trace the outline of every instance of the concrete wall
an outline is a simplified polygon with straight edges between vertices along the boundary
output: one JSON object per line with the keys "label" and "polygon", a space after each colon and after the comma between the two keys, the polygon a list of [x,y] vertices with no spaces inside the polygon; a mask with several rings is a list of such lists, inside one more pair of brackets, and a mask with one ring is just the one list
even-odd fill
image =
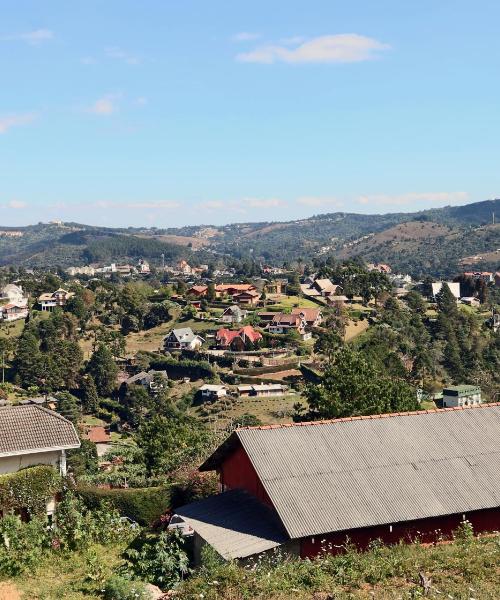
{"label": "concrete wall", "polygon": [[22,455],[18,456],[0,457],[0,475],[15,472],[23,468],[40,464],[53,466],[59,470],[60,461],[62,453],[61,451],[52,451],[50,452]]}

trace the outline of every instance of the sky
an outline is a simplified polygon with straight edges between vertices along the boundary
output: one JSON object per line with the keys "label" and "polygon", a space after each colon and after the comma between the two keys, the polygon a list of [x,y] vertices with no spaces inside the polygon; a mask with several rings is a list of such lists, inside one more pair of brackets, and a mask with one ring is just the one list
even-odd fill
{"label": "sky", "polygon": [[402,212],[479,201],[499,196],[500,84],[500,44],[498,40],[499,0],[251,0],[89,0],[78,2],[55,0],[3,0],[0,22],[0,225],[21,225],[58,220],[110,226],[174,226],[252,221],[289,220],[336,211],[371,213]]}

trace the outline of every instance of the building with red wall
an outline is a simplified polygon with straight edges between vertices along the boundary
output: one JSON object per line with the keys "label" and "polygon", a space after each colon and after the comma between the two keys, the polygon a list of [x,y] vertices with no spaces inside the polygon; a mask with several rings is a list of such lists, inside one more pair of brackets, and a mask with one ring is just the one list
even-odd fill
{"label": "building with red wall", "polygon": [[476,532],[500,530],[500,403],[483,405],[305,423],[244,428],[235,431],[199,469],[205,471],[216,470],[219,475],[221,494],[178,509],[176,518],[188,522],[198,537],[199,544],[209,543],[224,557],[242,559],[281,546],[286,550],[304,557],[314,556],[323,551],[339,552],[348,541],[363,549],[376,538],[388,543],[418,539],[427,542],[449,537],[462,521],[470,520]]}

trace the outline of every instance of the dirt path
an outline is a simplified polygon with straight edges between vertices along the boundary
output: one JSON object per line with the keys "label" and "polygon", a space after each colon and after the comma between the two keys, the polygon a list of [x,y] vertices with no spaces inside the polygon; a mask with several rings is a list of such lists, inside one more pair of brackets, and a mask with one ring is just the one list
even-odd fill
{"label": "dirt path", "polygon": [[22,597],[15,584],[8,582],[0,582],[0,600],[21,600]]}

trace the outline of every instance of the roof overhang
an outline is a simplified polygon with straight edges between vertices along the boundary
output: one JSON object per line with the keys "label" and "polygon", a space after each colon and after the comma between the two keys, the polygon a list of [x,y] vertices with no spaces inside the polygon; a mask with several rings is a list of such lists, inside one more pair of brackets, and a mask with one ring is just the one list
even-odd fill
{"label": "roof overhang", "polygon": [[49,452],[63,451],[72,449],[76,449],[80,447],[80,443],[76,444],[61,446],[55,446],[43,448],[27,449],[23,450],[19,450],[7,452],[0,452],[0,458],[5,457],[17,456],[35,454],[39,454]]}

